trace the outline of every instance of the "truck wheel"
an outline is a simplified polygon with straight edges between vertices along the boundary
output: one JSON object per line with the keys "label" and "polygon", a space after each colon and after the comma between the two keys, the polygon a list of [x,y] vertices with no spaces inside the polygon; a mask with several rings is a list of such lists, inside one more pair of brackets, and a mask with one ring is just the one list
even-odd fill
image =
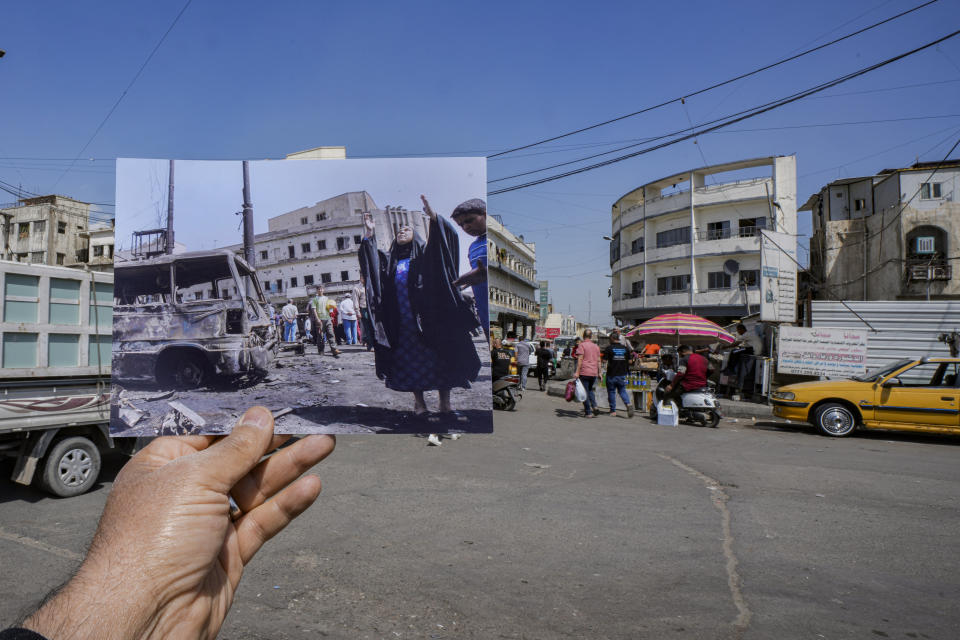
{"label": "truck wheel", "polygon": [[183,389],[194,389],[199,387],[204,383],[207,376],[207,367],[202,357],[194,353],[184,353],[176,356],[173,363],[172,374],[172,379],[176,387]]}
{"label": "truck wheel", "polygon": [[60,497],[69,497],[79,495],[89,490],[97,480],[101,467],[101,459],[98,447],[90,440],[80,435],[63,439],[56,443],[46,457],[40,483],[48,492]]}

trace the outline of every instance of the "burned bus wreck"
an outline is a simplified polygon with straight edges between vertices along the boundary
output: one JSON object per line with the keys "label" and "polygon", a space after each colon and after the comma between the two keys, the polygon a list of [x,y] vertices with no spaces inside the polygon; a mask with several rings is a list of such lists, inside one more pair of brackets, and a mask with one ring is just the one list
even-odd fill
{"label": "burned bus wreck", "polygon": [[115,265],[112,369],[114,378],[121,381],[146,382],[186,389],[202,386],[216,377],[233,377],[265,370],[276,354],[278,342],[276,332],[269,317],[263,292],[255,272],[244,260],[228,250],[182,253]]}

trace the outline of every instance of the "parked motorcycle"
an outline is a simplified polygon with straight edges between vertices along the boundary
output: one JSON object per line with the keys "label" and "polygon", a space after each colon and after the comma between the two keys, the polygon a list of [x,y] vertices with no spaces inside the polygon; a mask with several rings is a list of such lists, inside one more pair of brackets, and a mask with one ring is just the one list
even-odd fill
{"label": "parked motorcycle", "polygon": [[494,381],[492,386],[493,392],[493,404],[494,408],[509,411],[514,410],[518,401],[522,398],[522,391],[520,388],[520,380],[518,375],[508,375]]}
{"label": "parked motorcycle", "polygon": [[[679,420],[698,423],[705,427],[716,428],[721,418],[720,405],[713,392],[712,383],[709,387],[681,394],[678,416]],[[650,410],[650,419],[656,422],[658,414],[657,409],[658,403],[662,401],[666,394],[666,387],[671,383],[665,378],[660,381],[655,391],[655,401]]]}

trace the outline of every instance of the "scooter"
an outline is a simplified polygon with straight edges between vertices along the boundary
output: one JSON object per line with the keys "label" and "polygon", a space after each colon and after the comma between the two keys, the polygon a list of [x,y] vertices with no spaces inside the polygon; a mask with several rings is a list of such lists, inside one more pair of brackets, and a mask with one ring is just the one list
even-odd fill
{"label": "scooter", "polygon": [[[681,406],[678,407],[679,419],[698,423],[705,427],[716,428],[721,418],[720,405],[713,392],[711,382],[710,387],[681,394]],[[655,401],[650,410],[650,417],[652,421],[657,421],[657,406],[664,398],[666,394],[666,388],[671,382],[665,378],[660,381],[655,391]]]}
{"label": "scooter", "polygon": [[522,400],[522,392],[520,388],[520,380],[518,375],[510,375],[494,380],[492,386],[493,394],[493,408],[510,411],[515,409],[517,401]]}

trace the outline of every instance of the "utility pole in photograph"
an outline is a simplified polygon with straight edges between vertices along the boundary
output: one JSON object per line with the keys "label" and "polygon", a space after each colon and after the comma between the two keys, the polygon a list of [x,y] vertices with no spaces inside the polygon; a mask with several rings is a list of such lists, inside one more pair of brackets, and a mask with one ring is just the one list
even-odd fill
{"label": "utility pole in photograph", "polygon": [[[255,268],[254,226],[253,223],[253,211],[250,193],[249,166],[248,161],[242,161],[243,181],[243,203],[242,216],[244,257],[251,268]],[[247,295],[253,298],[252,283],[249,279],[247,285]]]}
{"label": "utility pole in photograph", "polygon": [[165,253],[172,254],[174,247],[174,229],[173,225],[174,207],[174,161],[172,158],[169,162],[168,195]]}

